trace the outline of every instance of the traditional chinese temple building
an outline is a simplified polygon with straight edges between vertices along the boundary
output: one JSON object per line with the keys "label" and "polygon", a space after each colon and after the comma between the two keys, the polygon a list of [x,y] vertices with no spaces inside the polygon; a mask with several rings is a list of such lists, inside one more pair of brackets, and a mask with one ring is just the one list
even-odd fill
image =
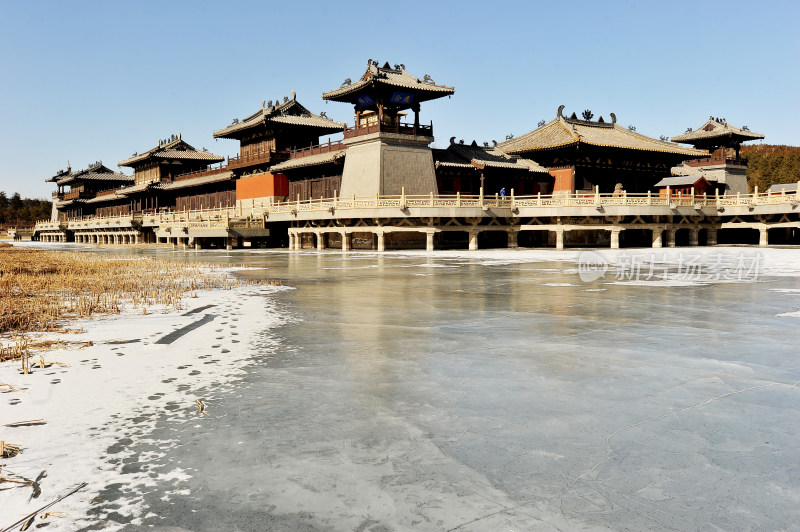
{"label": "traditional chinese temple building", "polygon": [[237,199],[244,200],[268,196],[280,199],[299,197],[303,200],[322,195],[330,198],[338,189],[341,171],[336,171],[336,161],[344,152],[335,153],[330,157],[318,157],[323,153],[339,152],[344,146],[328,144],[326,149],[319,146],[320,137],[343,131],[345,124],[331,120],[323,114],[318,115],[311,112],[297,101],[295,92],[291,90],[291,97],[284,97],[282,102],[263,101],[259,110],[242,120],[235,119],[230,125],[213,133],[214,138],[234,139],[240,141],[239,156],[229,159],[228,168],[234,170],[240,179],[237,185]]}
{"label": "traditional chinese temple building", "polygon": [[[98,163],[80,172],[62,171],[47,180],[57,184],[54,220],[37,224],[37,237],[49,241],[92,243],[162,243],[190,247],[278,246],[352,249],[463,248],[537,246],[670,246],[752,241],[768,246],[769,234],[793,243],[800,234],[796,192],[778,190],[770,197],[736,195],[747,190],[744,164],[738,158],[740,143],[764,137],[715,119],[670,141],[653,139],[617,124],[616,116],[594,118],[590,111],[567,117],[560,106],[554,119],[530,132],[497,145],[457,142],[453,136],[444,149],[433,149],[433,123],[421,123],[422,103],[454,94],[455,88],[409,74],[404,66],[371,61],[355,83],[348,77],[340,87],[323,93],[323,100],[353,105],[352,126],[313,113],[299,103],[294,92],[280,101],[263,101],[257,111],[212,133],[214,138],[238,140],[238,154],[228,159],[191,146],[178,135],[159,141],[157,147],[119,162],[135,171],[133,177],[116,173]],[[328,136],[341,132],[341,141]]]}
{"label": "traditional chinese temple building", "polygon": [[82,170],[73,172],[70,166],[44,181],[53,182],[57,185],[57,191],[53,194],[54,202],[53,220],[62,219],[79,218],[83,216],[95,214],[95,207],[92,201],[97,197],[112,193],[116,189],[133,183],[133,177],[116,172],[103,165],[101,160]]}
{"label": "traditional chinese temple building", "polygon": [[741,159],[739,154],[742,142],[764,139],[764,134],[752,132],[745,126],[738,128],[727,123],[727,119],[721,118],[709,117],[708,121],[696,130],[689,130],[683,134],[672,137],[672,141],[691,145],[698,149],[706,150],[710,155],[699,159],[685,161],[671,170],[673,175],[678,176],[704,177],[721,193],[735,194],[740,193],[744,194],[748,193],[746,174],[746,162]]}
{"label": "traditional chinese temple building", "polygon": [[549,169],[554,176],[552,194],[594,190],[598,186],[601,193],[612,193],[616,184],[621,182],[627,192],[647,192],[662,178],[670,175],[670,168],[685,160],[707,157],[708,151],[683,147],[675,143],[650,138],[618,124],[614,113],[610,113],[610,122],[601,117],[593,122],[591,113],[585,113],[584,119],[579,119],[574,112],[570,117],[563,116],[563,105],[558,108],[556,118],[532,131],[519,137],[501,143],[497,146],[505,153],[528,158]]}
{"label": "traditional chinese temple building", "polygon": [[133,168],[135,185],[126,189],[118,190],[118,194],[128,198],[131,212],[139,212],[167,207],[179,210],[198,208],[202,205],[208,207],[227,207],[236,203],[230,172],[221,172],[221,168],[209,171],[209,165],[223,162],[225,158],[204,150],[198,150],[184,141],[179,134],[160,141],[156,147],[119,162],[118,165]]}

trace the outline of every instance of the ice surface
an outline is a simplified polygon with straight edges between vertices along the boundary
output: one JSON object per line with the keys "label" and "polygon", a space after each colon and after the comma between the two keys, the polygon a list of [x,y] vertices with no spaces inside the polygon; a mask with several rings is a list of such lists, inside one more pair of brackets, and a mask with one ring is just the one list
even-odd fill
{"label": "ice surface", "polygon": [[[85,493],[63,502],[68,517],[48,528],[74,529],[75,523],[99,529],[153,526],[171,530],[702,530],[797,529],[800,504],[800,402],[797,313],[800,284],[800,252],[789,249],[713,248],[706,250],[681,248],[658,251],[658,264],[666,264],[666,279],[621,278],[632,253],[647,257],[652,250],[598,250],[609,266],[604,276],[585,283],[580,277],[581,251],[484,250],[477,252],[278,252],[274,251],[192,252],[143,251],[182,260],[247,265],[241,275],[279,277],[297,289],[264,293],[220,292],[201,297],[193,306],[213,303],[219,317],[168,346],[155,346],[156,338],[203,316],[159,316],[121,321],[106,333],[90,328],[86,335],[109,339],[142,338],[134,344],[103,344],[61,357],[75,363],[53,375],[36,372],[21,405],[9,405],[10,394],[0,395],[0,419],[47,417],[53,424],[14,430],[14,438],[31,446],[7,464],[12,471],[33,476],[48,468],[41,501],[82,480],[91,481]],[[714,265],[720,252],[732,258],[759,254],[758,275],[739,280],[681,277],[679,266],[693,252],[699,264]],[[40,502],[0,491],[0,525]],[[12,370],[0,366],[0,382],[21,382]],[[204,399],[211,417],[197,414],[194,399]],[[57,416],[74,399],[69,416]]]}

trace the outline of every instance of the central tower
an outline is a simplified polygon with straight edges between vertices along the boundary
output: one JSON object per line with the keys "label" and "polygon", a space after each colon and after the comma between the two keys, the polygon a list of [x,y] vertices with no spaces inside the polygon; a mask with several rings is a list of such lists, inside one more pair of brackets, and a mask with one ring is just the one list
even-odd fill
{"label": "central tower", "polygon": [[[455,88],[435,84],[428,74],[420,79],[406,72],[404,64],[391,66],[387,62],[381,68],[376,61],[368,60],[368,69],[356,83],[347,78],[340,88],[323,93],[323,99],[354,104],[355,126],[344,130],[344,140],[347,150],[340,191],[342,197],[352,196],[399,195],[404,187],[407,194],[422,195],[438,191],[430,143],[434,141],[432,124],[422,125],[419,120],[421,102],[452,95]],[[413,123],[402,122],[407,110],[414,111]]]}

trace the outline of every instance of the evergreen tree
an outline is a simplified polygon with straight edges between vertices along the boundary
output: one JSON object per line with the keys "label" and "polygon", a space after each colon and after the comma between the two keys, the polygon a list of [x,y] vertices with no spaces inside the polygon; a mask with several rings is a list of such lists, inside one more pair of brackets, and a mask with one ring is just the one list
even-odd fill
{"label": "evergreen tree", "polygon": [[800,179],[800,147],[777,145],[742,146],[741,154],[748,162],[747,177],[750,187],[758,186],[760,191],[766,191],[772,184],[797,183]]}
{"label": "evergreen tree", "polygon": [[13,194],[10,199],[4,191],[0,191],[0,225],[11,226],[28,226],[32,225],[38,221],[49,218],[52,207],[52,202],[45,200],[24,198],[18,193]]}

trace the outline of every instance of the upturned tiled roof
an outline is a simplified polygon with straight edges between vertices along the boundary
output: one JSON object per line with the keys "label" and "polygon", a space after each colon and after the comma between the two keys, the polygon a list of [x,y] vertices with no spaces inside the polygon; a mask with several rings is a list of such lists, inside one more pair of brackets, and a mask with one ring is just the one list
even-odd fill
{"label": "upturned tiled roof", "polygon": [[433,149],[433,158],[436,168],[442,167],[459,168],[472,169],[476,169],[471,163],[456,155],[447,149]]}
{"label": "upturned tiled roof", "polygon": [[478,169],[489,168],[499,168],[514,169],[522,171],[548,173],[547,169],[530,160],[512,157],[504,153],[495,147],[479,146],[474,142],[468,145],[454,142],[455,137],[452,137],[450,146],[445,150],[435,150],[434,159],[437,167],[470,167]]}
{"label": "upturned tiled roof", "polygon": [[358,81],[344,85],[340,88],[329,91],[323,93],[323,100],[339,100],[354,95],[374,86],[382,85],[404,89],[410,89],[418,92],[429,93],[424,97],[418,98],[418,101],[427,100],[449,95],[455,92],[454,87],[436,84],[431,80],[427,81],[418,78],[406,72],[404,65],[397,65],[393,68],[387,63],[382,67],[378,66],[376,62],[368,59],[368,68]]}
{"label": "upturned tiled roof", "polygon": [[[312,113],[296,101],[294,92],[292,90],[292,97],[287,101],[273,105],[262,102],[262,108],[244,119],[219,130],[214,131],[213,136],[217,138],[235,138],[237,133],[270,122],[281,124],[319,128],[331,133],[341,130],[345,127],[344,123],[337,122],[331,119]],[[326,134],[324,131],[319,134]]]}
{"label": "upturned tiled roof", "polygon": [[763,139],[765,135],[744,129],[738,128],[729,124],[723,119],[719,120],[709,116],[709,120],[699,128],[671,138],[671,141],[692,144],[696,141],[702,141],[711,140],[717,138],[735,137],[743,141]]}
{"label": "upturned tiled roof", "polygon": [[137,154],[118,163],[119,166],[135,166],[139,163],[149,159],[167,159],[196,160],[207,161],[209,164],[223,161],[225,158],[206,151],[197,150],[187,143],[181,140],[180,135],[179,137],[170,139],[165,142],[160,142],[159,145],[141,154]]}
{"label": "upturned tiled roof", "polygon": [[152,188],[163,190],[171,190],[191,187],[230,180],[233,175],[233,171],[225,171],[220,173],[204,176],[176,181],[155,183]]}
{"label": "upturned tiled roof", "polygon": [[56,182],[60,179],[63,179],[67,177],[72,174],[72,169],[68,166],[65,170],[60,170],[54,175],[45,179],[45,182]]}
{"label": "upturned tiled roof", "polygon": [[70,172],[63,174],[60,178],[56,180],[56,183],[61,186],[76,182],[89,181],[110,181],[119,182],[120,184],[133,183],[134,177],[115,172],[106,167],[100,162],[98,162],[83,170],[75,172]]}
{"label": "upturned tiled roof", "polygon": [[152,156],[155,158],[166,159],[202,160],[212,163],[220,162],[226,159],[222,156],[216,155],[212,153],[199,150],[166,149],[162,151],[154,153]]}
{"label": "upturned tiled roof", "polygon": [[292,169],[331,163],[344,158],[346,153],[345,149],[331,152],[306,156],[288,160],[277,164],[269,168],[270,172],[279,172]]}
{"label": "upturned tiled roof", "polygon": [[145,191],[155,183],[142,183],[130,186],[118,189],[116,193],[119,195],[128,195]]}
{"label": "upturned tiled roof", "polygon": [[106,194],[100,195],[90,199],[85,200],[85,203],[90,204],[103,203],[117,200],[125,196],[119,195],[116,191],[112,194]]}
{"label": "upturned tiled roof", "polygon": [[699,181],[704,179],[710,183],[716,183],[718,179],[702,176],[693,175],[695,176],[677,176],[664,178],[655,184],[654,187],[679,186],[684,186],[693,185]]}
{"label": "upturned tiled roof", "polygon": [[497,146],[504,152],[511,154],[522,154],[558,148],[582,143],[589,145],[646,151],[679,154],[694,157],[708,156],[708,151],[684,147],[672,142],[663,141],[651,138],[616,124],[616,118],[612,116],[612,122],[595,122],[566,118],[561,115],[562,105],[556,118],[536,129],[519,137],[501,143]]}
{"label": "upturned tiled roof", "polygon": [[800,192],[800,185],[797,183],[785,183],[781,184],[775,184],[771,185],[767,191],[769,193],[776,193],[785,192],[789,193],[794,192]]}

